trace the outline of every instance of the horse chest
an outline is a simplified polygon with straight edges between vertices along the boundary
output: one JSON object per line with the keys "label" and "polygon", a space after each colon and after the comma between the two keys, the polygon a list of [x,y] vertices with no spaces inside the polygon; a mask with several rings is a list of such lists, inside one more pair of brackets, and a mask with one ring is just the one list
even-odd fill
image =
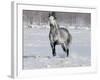
{"label": "horse chest", "polygon": [[49,37],[51,41],[55,41],[59,38],[58,37],[56,34],[50,33],[50,37]]}
{"label": "horse chest", "polygon": [[50,36],[50,41],[57,44],[61,44],[65,42],[64,41],[60,36],[60,34],[55,34],[51,33]]}

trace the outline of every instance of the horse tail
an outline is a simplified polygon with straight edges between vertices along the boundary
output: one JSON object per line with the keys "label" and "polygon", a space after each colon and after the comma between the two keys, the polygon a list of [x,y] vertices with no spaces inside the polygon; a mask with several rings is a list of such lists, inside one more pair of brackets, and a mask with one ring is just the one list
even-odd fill
{"label": "horse tail", "polygon": [[72,37],[70,33],[68,33],[69,36],[67,40],[67,44],[70,45],[72,41]]}

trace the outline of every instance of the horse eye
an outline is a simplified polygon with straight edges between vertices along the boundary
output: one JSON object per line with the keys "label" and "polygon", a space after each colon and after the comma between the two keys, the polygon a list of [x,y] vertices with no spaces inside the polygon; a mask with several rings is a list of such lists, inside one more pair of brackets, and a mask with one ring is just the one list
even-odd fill
{"label": "horse eye", "polygon": [[50,16],[51,15],[47,16],[50,17]]}

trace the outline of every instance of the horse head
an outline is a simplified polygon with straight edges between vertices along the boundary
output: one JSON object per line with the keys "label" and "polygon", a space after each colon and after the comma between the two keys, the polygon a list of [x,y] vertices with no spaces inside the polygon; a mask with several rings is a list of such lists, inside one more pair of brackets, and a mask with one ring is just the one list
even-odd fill
{"label": "horse head", "polygon": [[48,15],[50,24],[51,25],[53,25],[49,27],[53,27],[53,29],[56,24],[56,17],[55,12],[49,12],[49,17]]}
{"label": "horse head", "polygon": [[49,12],[49,16],[47,17],[51,18],[49,17],[53,17],[53,19],[56,19],[56,15],[55,12]]}

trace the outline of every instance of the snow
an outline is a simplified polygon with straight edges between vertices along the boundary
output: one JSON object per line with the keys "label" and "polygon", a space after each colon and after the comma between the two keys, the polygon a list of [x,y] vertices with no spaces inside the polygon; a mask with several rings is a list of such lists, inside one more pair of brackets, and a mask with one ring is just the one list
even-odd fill
{"label": "snow", "polygon": [[32,69],[49,68],[55,68],[59,67],[57,68],[64,67],[69,67],[90,66],[91,64],[91,45],[90,30],[84,29],[73,29],[69,28],[69,30],[72,35],[72,42],[70,46],[70,52],[69,57],[66,57],[66,54],[62,49],[60,45],[56,46],[56,50],[57,56],[55,57],[52,56],[52,52],[49,41],[49,36],[48,38],[49,32],[49,28],[24,28],[24,45],[23,64],[23,68],[26,69]]}

